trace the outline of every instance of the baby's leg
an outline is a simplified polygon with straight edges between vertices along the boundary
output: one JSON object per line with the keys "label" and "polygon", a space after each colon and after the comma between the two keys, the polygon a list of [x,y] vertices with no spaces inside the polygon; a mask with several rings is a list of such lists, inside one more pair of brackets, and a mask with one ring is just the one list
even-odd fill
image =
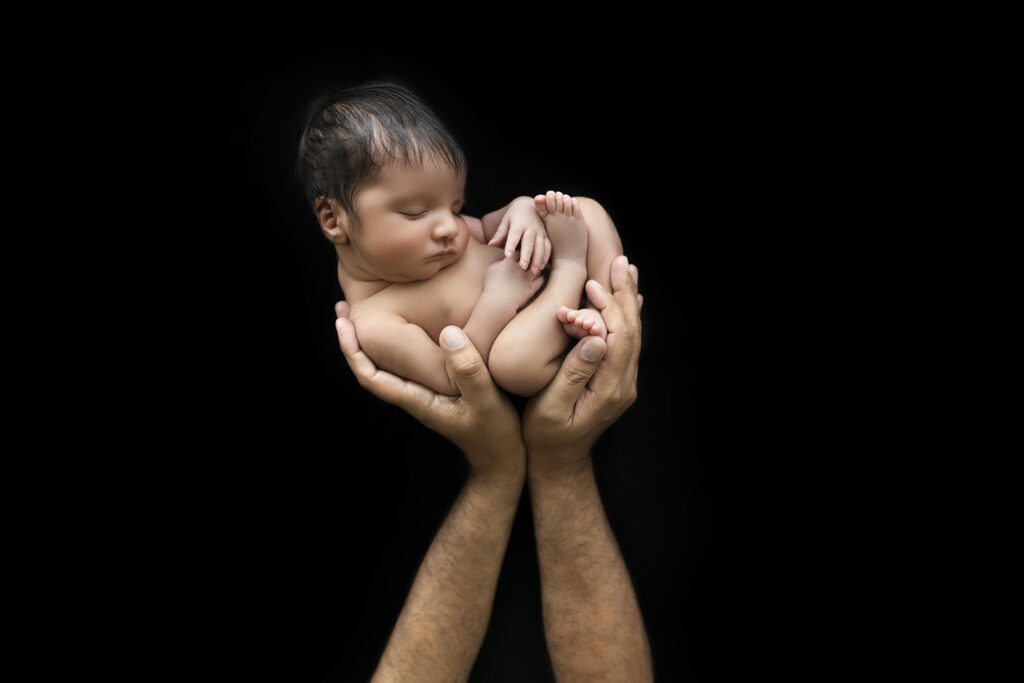
{"label": "baby's leg", "polygon": [[[622,244],[614,224],[606,210],[596,201],[588,198],[576,197],[576,201],[581,210],[588,229],[588,248],[587,259],[588,277],[597,281],[610,292],[610,270],[612,261],[623,252]],[[578,338],[589,335],[606,337],[607,331],[599,312],[592,308],[577,309],[570,307],[558,310],[557,316],[566,333],[573,337]],[[549,192],[549,196],[558,194]]]}
{"label": "baby's leg", "polygon": [[606,210],[595,200],[584,197],[576,197],[583,219],[587,226],[588,234],[587,269],[589,278],[595,280],[607,290],[611,291],[610,275],[611,263],[615,258],[623,253],[622,243],[615,226]]}
{"label": "baby's leg", "polygon": [[532,396],[545,387],[554,376],[561,364],[561,357],[570,340],[557,316],[560,307],[576,309],[580,304],[583,287],[587,278],[588,231],[577,202],[565,195],[550,193],[551,198],[537,198],[538,209],[544,218],[552,245],[552,256],[547,283],[541,293],[504,328],[492,346],[489,361],[489,369],[496,382],[507,391],[522,396]]}

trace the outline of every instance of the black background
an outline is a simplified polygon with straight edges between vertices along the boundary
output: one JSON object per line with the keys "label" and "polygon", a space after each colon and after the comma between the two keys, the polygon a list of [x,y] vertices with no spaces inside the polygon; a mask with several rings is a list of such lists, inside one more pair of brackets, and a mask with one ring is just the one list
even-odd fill
{"label": "black background", "polygon": [[[158,372],[167,389],[133,495],[155,512],[137,530],[148,548],[141,596],[172,654],[148,662],[148,671],[195,657],[203,674],[273,681],[368,680],[421,559],[459,491],[467,469],[452,445],[357,386],[338,350],[332,305],[340,298],[333,258],[292,176],[305,105],[325,88],[378,79],[402,82],[431,104],[462,144],[469,160],[467,212],[478,216],[520,195],[555,189],[596,198],[608,209],[640,274],[644,330],[638,401],[604,436],[593,453],[602,499],[633,578],[652,646],[657,680],[735,680],[769,672],[789,679],[830,680],[915,671],[936,657],[930,645],[942,628],[930,567],[939,536],[928,516],[930,464],[913,446],[910,419],[915,246],[923,227],[913,211],[926,122],[917,104],[919,75],[894,41],[843,33],[827,22],[817,33],[762,34],[755,25],[610,21],[598,27],[524,12],[478,28],[353,17],[341,13],[290,24],[181,21],[165,23],[166,36],[130,35],[101,64],[125,77],[112,95],[139,125],[140,179],[156,244],[137,258],[148,319],[171,349]],[[498,586],[491,623],[471,681],[552,681],[541,625],[539,584],[528,500],[524,493]]]}

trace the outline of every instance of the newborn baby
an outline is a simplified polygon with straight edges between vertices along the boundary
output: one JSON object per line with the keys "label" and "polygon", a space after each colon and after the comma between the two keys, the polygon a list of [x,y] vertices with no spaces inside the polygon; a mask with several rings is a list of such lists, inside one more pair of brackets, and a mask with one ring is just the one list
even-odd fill
{"label": "newborn baby", "polygon": [[465,199],[466,163],[461,149],[429,108],[405,88],[389,84],[369,84],[330,95],[315,103],[299,148],[299,172],[322,231],[334,245],[338,258],[338,276],[362,350],[381,368],[451,396],[459,391],[447,372],[438,340],[445,325],[460,326],[479,350],[497,384],[511,393],[530,397],[548,384],[560,367],[562,355],[573,337],[607,334],[597,310],[580,308],[583,287],[589,276],[608,289],[611,261],[623,251],[611,218],[597,202],[552,191],[533,197],[522,197],[479,219],[461,214]]}

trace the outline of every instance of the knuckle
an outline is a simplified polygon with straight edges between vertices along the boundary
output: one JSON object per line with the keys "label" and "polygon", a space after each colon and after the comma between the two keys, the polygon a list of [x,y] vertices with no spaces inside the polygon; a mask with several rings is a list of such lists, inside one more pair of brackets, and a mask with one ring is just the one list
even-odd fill
{"label": "knuckle", "polygon": [[564,426],[564,420],[560,412],[554,410],[542,409],[531,414],[531,421],[538,427],[545,431],[550,431]]}
{"label": "knuckle", "polygon": [[474,377],[478,375],[483,368],[483,364],[480,358],[471,356],[456,358],[452,363],[452,371],[463,377]]}
{"label": "knuckle", "polygon": [[571,385],[575,385],[584,383],[588,381],[591,375],[591,373],[585,368],[571,363],[564,371],[564,376]]}
{"label": "knuckle", "polygon": [[627,324],[620,332],[624,340],[631,346],[637,343],[640,338],[640,333],[639,326],[634,324]]}

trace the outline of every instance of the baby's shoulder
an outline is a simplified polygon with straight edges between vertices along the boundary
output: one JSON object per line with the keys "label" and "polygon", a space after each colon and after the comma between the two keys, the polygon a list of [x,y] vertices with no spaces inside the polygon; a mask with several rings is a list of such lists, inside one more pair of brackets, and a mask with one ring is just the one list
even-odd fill
{"label": "baby's shoulder", "polygon": [[379,320],[401,316],[405,297],[401,296],[400,290],[391,291],[396,288],[390,287],[350,305],[350,319],[355,323],[368,320]]}

